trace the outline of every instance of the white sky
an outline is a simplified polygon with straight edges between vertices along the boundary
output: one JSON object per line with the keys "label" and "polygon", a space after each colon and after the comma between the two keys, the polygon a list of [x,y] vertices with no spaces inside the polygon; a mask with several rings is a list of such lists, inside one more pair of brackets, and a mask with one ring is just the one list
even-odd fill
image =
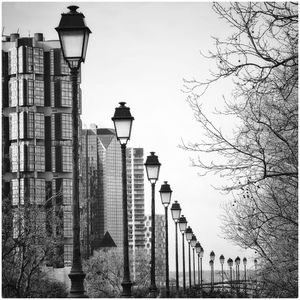
{"label": "white sky", "polygon": [[[155,151],[162,165],[159,181],[156,186],[156,213],[164,213],[158,191],[161,184],[166,180],[170,183],[173,193],[173,200],[178,200],[189,223],[205,251],[203,267],[208,270],[209,252],[215,250],[217,261],[216,269],[219,268],[219,255],[224,254],[226,261],[230,256],[233,260],[238,254],[242,259],[246,252],[227,241],[221,236],[219,216],[222,212],[219,205],[231,197],[223,195],[211,186],[221,184],[220,177],[214,176],[198,177],[196,168],[192,168],[189,159],[190,154],[178,148],[182,138],[186,141],[199,141],[203,133],[194,118],[193,113],[185,99],[186,95],[181,92],[183,85],[183,78],[203,79],[209,77],[209,68],[213,67],[210,62],[200,56],[199,51],[206,52],[213,47],[211,36],[226,37],[230,29],[212,10],[210,2],[130,2],[73,2],[86,17],[86,23],[92,31],[88,47],[86,61],[82,68],[82,120],[84,125],[94,123],[101,127],[114,127],[111,118],[119,101],[126,101],[135,119],[128,147],[144,147],[146,156],[151,151]],[[61,13],[68,11],[67,7],[72,2],[2,2],[2,24],[6,35],[19,31],[21,36],[27,36],[39,32],[43,33],[46,40],[58,39],[55,29],[59,22]],[[222,106],[222,95],[230,96],[230,83],[220,82],[211,88],[203,99],[207,112],[211,111],[216,107]],[[169,213],[170,271],[175,270],[174,254],[175,250],[174,224]],[[150,184],[145,181],[145,202],[146,214],[150,214]],[[181,244],[181,236],[179,236],[179,266],[182,271]],[[229,128],[231,124],[223,121],[220,124]],[[253,261],[248,259],[250,268]],[[248,257],[254,253],[248,252]]]}

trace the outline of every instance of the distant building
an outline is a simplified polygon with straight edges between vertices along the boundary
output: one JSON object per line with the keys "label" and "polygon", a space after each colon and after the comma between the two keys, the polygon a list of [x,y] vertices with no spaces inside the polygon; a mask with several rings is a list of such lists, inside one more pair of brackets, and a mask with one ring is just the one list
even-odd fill
{"label": "distant building", "polygon": [[[49,263],[56,267],[62,267],[71,263],[73,251],[72,226],[72,126],[72,90],[69,69],[63,58],[59,41],[45,41],[42,33],[37,33],[32,37],[20,37],[18,33],[2,37],[2,163],[3,196],[10,198],[13,211],[25,205],[35,204],[41,208],[39,219],[40,225],[48,235],[53,236],[62,242],[56,247],[54,259]],[[81,107],[81,94],[79,88],[79,110]],[[18,227],[14,225],[15,235]]]}
{"label": "distant building", "polygon": [[[156,266],[155,271],[156,279],[156,283],[159,287],[165,285],[165,245],[166,241],[165,224],[165,216],[156,214],[155,217],[155,258]],[[146,238],[146,249],[151,256],[151,241],[152,223],[151,216],[147,215],[145,222],[146,232],[145,230]]]}
{"label": "distant building", "polygon": [[[128,148],[126,153],[127,175],[127,192],[128,214],[129,240],[129,246],[132,252],[133,257],[133,261],[136,261],[136,250],[145,248],[145,222],[144,199],[144,152],[143,148]],[[137,275],[136,273],[135,264],[133,264],[133,279],[135,279]]]}
{"label": "distant building", "polygon": [[[85,238],[83,243],[92,251],[98,248],[105,232],[109,232],[117,247],[123,247],[123,233],[122,178],[121,147],[116,137],[114,129],[98,128],[93,124],[90,129],[86,129],[82,130],[82,153],[81,157],[82,173],[82,191],[86,198],[89,204],[84,215],[83,226],[82,226]],[[143,148],[128,148],[126,161],[127,165],[128,228],[129,232],[129,245],[134,254],[136,248],[144,247],[145,238],[144,233],[144,181]]]}

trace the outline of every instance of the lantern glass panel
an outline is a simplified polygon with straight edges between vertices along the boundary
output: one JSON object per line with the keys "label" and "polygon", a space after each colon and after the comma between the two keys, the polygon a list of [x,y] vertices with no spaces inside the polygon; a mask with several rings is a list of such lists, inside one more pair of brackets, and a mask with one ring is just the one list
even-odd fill
{"label": "lantern glass panel", "polygon": [[186,236],[187,241],[191,241],[192,237],[192,233],[188,232],[187,231]]}
{"label": "lantern glass panel", "polygon": [[178,221],[179,217],[180,219],[181,210],[176,210],[172,209],[174,210],[171,209],[172,217],[174,221]]}
{"label": "lantern glass panel", "polygon": [[83,47],[82,59],[84,63],[86,55],[87,49],[87,48],[89,37],[89,33],[86,29],[85,31],[85,38],[83,46],[84,48]]}
{"label": "lantern glass panel", "polygon": [[171,200],[171,196],[172,192],[160,192],[161,200],[163,205],[167,206],[169,205]]}
{"label": "lantern glass panel", "polygon": [[130,138],[131,133],[132,121],[131,119],[115,119],[114,122],[114,124],[116,132],[117,137],[121,144],[126,144],[127,142]]}
{"label": "lantern glass panel", "polygon": [[196,245],[195,247],[197,255],[198,254],[201,252],[201,247]]}
{"label": "lantern glass panel", "polygon": [[181,232],[185,232],[185,231],[187,227],[187,223],[179,223],[179,228]]}
{"label": "lantern glass panel", "polygon": [[147,165],[146,168],[148,180],[151,182],[156,182],[154,181],[158,180],[159,171],[160,167],[159,165]]}
{"label": "lantern glass panel", "polygon": [[197,242],[197,240],[191,240],[191,246],[194,248]]}
{"label": "lantern glass panel", "polygon": [[[85,33],[85,29],[80,29],[82,30],[67,30],[69,31],[62,30],[59,32],[61,43],[62,48],[64,53],[65,59],[68,60],[69,58],[81,60],[83,54],[82,52],[84,47]],[[85,48],[87,47],[87,43],[86,42]]]}

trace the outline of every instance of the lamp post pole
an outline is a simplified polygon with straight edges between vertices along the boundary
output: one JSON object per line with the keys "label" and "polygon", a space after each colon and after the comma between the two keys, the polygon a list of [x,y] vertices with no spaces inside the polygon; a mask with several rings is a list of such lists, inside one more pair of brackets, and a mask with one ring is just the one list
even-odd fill
{"label": "lamp post pole", "polygon": [[184,239],[184,233],[182,233],[182,243],[183,259],[183,289],[185,293],[186,290],[186,281],[185,266],[185,254]]}
{"label": "lamp post pole", "polygon": [[243,260],[244,268],[244,292],[246,295],[247,289],[247,276],[246,272],[247,273],[246,269],[247,261],[247,260],[244,256]]}
{"label": "lamp post pole", "polygon": [[257,281],[258,283],[257,278],[258,278],[257,273],[257,266],[258,262],[257,259],[254,259],[254,263],[255,273],[255,294],[257,297],[257,288],[258,286]]}
{"label": "lamp post pole", "polygon": [[130,279],[129,258],[129,254],[128,231],[128,225],[127,202],[127,182],[126,159],[126,144],[122,144],[121,146],[122,156],[122,180],[123,202],[123,251],[124,267],[123,265],[124,271],[123,281],[122,283],[123,291],[122,296],[125,297],[131,297],[131,288],[132,284]]}
{"label": "lamp post pole", "polygon": [[230,269],[230,290],[232,294],[232,269],[233,261],[230,257],[227,261],[228,265]]}
{"label": "lamp post pole", "polygon": [[188,242],[189,259],[189,289],[191,289],[191,253],[190,248],[191,250],[190,242]]}
{"label": "lamp post pole", "polygon": [[176,268],[176,291],[178,294],[179,290],[179,272],[178,255],[178,223],[179,222],[175,221],[175,252]]}
{"label": "lamp post pole", "polygon": [[195,273],[195,249],[193,246],[193,274],[194,286],[194,288],[196,284]]}
{"label": "lamp post pole", "polygon": [[119,141],[121,146],[122,160],[122,193],[123,199],[122,203],[123,213],[123,280],[121,284],[123,289],[122,293],[122,297],[131,297],[131,289],[132,283],[130,279],[129,251],[128,232],[128,225],[127,202],[127,181],[126,158],[126,145],[130,137],[131,133],[132,123],[134,119],[131,115],[129,108],[125,106],[126,102],[120,102],[120,107],[115,108],[115,113],[111,120],[113,120],[117,138]]}
{"label": "lamp post pole", "polygon": [[179,225],[179,228],[182,234],[182,247],[183,265],[183,291],[186,292],[186,285],[185,268],[185,253],[184,238],[184,234],[186,230],[187,224],[186,218],[182,215],[179,219],[178,221]]}
{"label": "lamp post pole", "polygon": [[238,258],[237,256],[235,260],[236,266],[236,271],[237,287],[237,292],[239,295],[240,286],[239,288],[240,282],[239,284],[240,277],[239,270],[240,260],[239,255]]}
{"label": "lamp post pole", "polygon": [[193,278],[194,288],[195,286],[195,248],[197,243],[197,239],[195,235],[193,233],[190,243],[191,246],[193,251]]}
{"label": "lamp post pole", "polygon": [[157,290],[155,279],[155,224],[155,183],[151,183],[152,198],[151,205],[151,229],[152,227],[151,234],[151,276],[150,293],[152,293],[152,296],[156,296]]}
{"label": "lamp post pole", "polygon": [[165,222],[166,240],[166,274],[166,297],[168,298],[170,296],[169,281],[169,261],[168,244],[168,209],[166,205],[165,210]]}
{"label": "lamp post pole", "polygon": [[200,258],[200,264],[201,270],[200,275],[201,275],[200,279],[201,285],[200,284],[201,292],[202,293],[203,284],[203,280],[202,277],[203,279],[203,274],[202,272],[203,268],[201,267],[203,267],[202,263],[202,259],[204,254],[204,249],[202,247],[201,245],[201,249],[199,254]]}
{"label": "lamp post pole", "polygon": [[160,193],[162,204],[164,205],[165,209],[165,222],[166,242],[166,249],[165,247],[166,255],[166,262],[165,260],[166,268],[166,295],[167,299],[170,295],[169,280],[169,261],[168,242],[168,207],[170,203],[171,199],[172,191],[169,184],[168,184],[166,180],[162,186],[161,185]]}
{"label": "lamp post pole", "polygon": [[[197,255],[198,269],[198,288],[200,288],[200,258],[201,246],[198,240],[195,245],[196,255]],[[194,281],[195,287],[196,285]]]}
{"label": "lamp post pole", "polygon": [[[68,9],[71,10],[67,13],[63,13],[58,27],[55,28],[58,33],[63,56],[69,66],[70,70],[72,89],[72,136],[73,140],[72,155],[73,172],[72,177],[72,195],[73,199],[72,203],[73,223],[73,254],[72,267],[69,276],[71,282],[70,297],[87,297],[84,288],[84,282],[85,274],[82,269],[80,246],[80,216],[79,193],[79,165],[78,167],[79,156],[78,147],[79,149],[78,136],[78,72],[81,63],[85,61],[87,47],[89,34],[91,33],[90,29],[86,26],[84,19],[84,14],[77,12],[78,6],[69,6]],[[68,42],[73,39],[73,43]]]}
{"label": "lamp post pole", "polygon": [[224,274],[223,267],[225,259],[223,255],[220,256],[221,271],[222,285],[222,291],[224,288]]}
{"label": "lamp post pole", "polygon": [[197,255],[198,259],[198,285],[200,289],[200,255],[199,254]]}
{"label": "lamp post pole", "polygon": [[193,232],[190,226],[188,226],[188,229],[187,227],[185,234],[186,232],[186,238],[188,243],[189,263],[189,291],[191,288],[191,255],[190,250],[191,246],[190,243],[192,239]]}
{"label": "lamp post pole", "polygon": [[176,201],[172,204],[171,209],[172,217],[175,223],[175,250],[176,268],[176,289],[177,295],[179,292],[179,276],[178,257],[178,222],[180,217],[181,211],[181,209],[179,203]]}
{"label": "lamp post pole", "polygon": [[157,289],[155,279],[155,184],[158,179],[160,167],[161,165],[158,160],[158,158],[155,154],[155,152],[150,152],[151,155],[147,157],[145,164],[146,169],[148,178],[151,184],[152,195],[151,199],[151,229],[152,227],[151,234],[151,281],[149,290],[150,292],[150,297],[156,297],[157,293]]}
{"label": "lamp post pole", "polygon": [[211,289],[213,292],[214,288],[214,264],[215,254],[212,250],[210,254],[210,258],[211,274]]}

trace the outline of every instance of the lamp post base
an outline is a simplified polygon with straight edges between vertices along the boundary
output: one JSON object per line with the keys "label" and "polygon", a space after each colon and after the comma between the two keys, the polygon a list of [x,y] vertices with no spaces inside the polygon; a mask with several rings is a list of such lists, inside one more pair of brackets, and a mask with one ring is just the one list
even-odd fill
{"label": "lamp post base", "polygon": [[87,298],[89,297],[85,294],[84,283],[84,279],[86,275],[83,271],[72,271],[71,269],[71,271],[68,275],[71,281],[71,287],[70,292],[68,296],[70,298]]}
{"label": "lamp post base", "polygon": [[131,293],[131,289],[132,283],[131,281],[124,281],[121,283],[123,290],[121,296],[123,298],[130,298],[132,297]]}

